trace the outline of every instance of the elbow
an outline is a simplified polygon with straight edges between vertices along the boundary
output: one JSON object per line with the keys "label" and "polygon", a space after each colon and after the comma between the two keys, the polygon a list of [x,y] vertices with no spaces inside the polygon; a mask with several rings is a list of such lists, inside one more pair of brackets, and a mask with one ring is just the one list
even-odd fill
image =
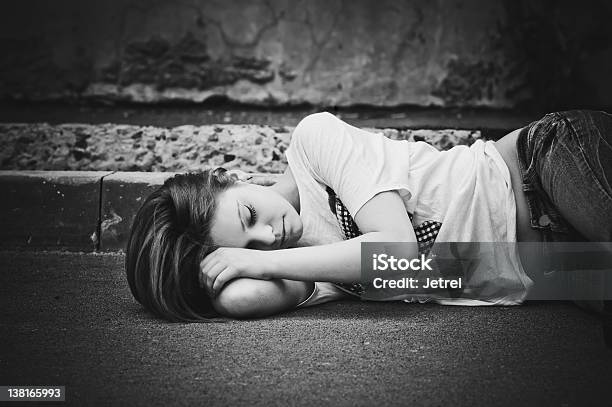
{"label": "elbow", "polygon": [[212,300],[214,309],[223,316],[240,319],[264,317],[294,308],[299,302],[299,298],[304,295],[304,291],[308,290],[309,284],[302,282],[292,282],[288,280],[261,280],[245,278],[240,278],[231,281],[224,287],[216,298]]}
{"label": "elbow", "polygon": [[253,290],[243,279],[237,279],[227,284],[213,301],[213,308],[220,314],[227,317],[241,319],[257,317],[258,301],[256,295],[253,295]]}
{"label": "elbow", "polygon": [[[407,231],[388,231],[380,232],[379,241],[384,242],[392,242],[402,244],[396,247],[396,249],[400,249],[402,255],[398,254],[399,257],[415,258],[419,256],[419,248],[416,236],[413,230]],[[385,249],[392,251],[393,244],[389,247]]]}

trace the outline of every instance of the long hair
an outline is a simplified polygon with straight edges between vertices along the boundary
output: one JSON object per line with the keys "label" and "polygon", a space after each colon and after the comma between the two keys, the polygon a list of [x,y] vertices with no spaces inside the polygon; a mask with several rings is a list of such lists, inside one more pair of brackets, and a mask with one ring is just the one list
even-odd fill
{"label": "long hair", "polygon": [[169,179],[158,189],[147,197],[134,218],[126,250],[125,268],[129,287],[136,300],[155,315],[173,322],[208,322],[222,320],[214,310],[210,299],[203,288],[199,286],[198,274],[200,261],[207,255],[216,249],[210,237],[211,222],[216,209],[216,196],[235,184],[235,180],[222,168],[195,173],[181,174]]}

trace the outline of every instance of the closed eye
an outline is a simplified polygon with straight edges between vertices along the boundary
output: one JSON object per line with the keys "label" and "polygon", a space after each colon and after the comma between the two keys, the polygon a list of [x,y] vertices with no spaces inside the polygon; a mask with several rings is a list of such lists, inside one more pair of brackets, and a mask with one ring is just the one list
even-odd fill
{"label": "closed eye", "polygon": [[257,213],[254,208],[254,207],[248,204],[246,205],[245,205],[248,209],[250,213],[249,227],[250,226],[252,226],[256,223],[257,219]]}

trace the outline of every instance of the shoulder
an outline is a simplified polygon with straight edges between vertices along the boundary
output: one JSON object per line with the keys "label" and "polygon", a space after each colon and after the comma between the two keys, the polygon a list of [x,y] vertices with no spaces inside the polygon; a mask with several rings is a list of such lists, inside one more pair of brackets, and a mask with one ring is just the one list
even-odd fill
{"label": "shoulder", "polygon": [[302,119],[293,130],[289,147],[286,153],[289,165],[297,166],[301,165],[308,169],[311,173],[320,173],[321,167],[325,167],[333,154],[330,150],[334,148],[331,144],[337,141],[334,137],[330,137],[330,135],[339,133],[339,124],[344,123],[335,116],[327,112],[311,114]]}
{"label": "shoulder", "polygon": [[315,142],[320,141],[323,130],[328,129],[330,125],[334,125],[342,121],[338,118],[329,112],[322,112],[311,114],[305,117],[298,123],[293,132],[292,136],[292,140],[305,144],[309,144]]}
{"label": "shoulder", "polygon": [[310,129],[316,129],[329,123],[334,122],[341,121],[336,116],[328,112],[320,112],[305,116],[298,124],[296,127],[296,131],[302,131]]}

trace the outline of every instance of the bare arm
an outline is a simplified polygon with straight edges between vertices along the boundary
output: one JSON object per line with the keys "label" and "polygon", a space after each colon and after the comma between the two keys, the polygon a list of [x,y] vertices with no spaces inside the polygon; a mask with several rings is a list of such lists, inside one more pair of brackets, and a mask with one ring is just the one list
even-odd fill
{"label": "bare arm", "polygon": [[235,318],[247,318],[262,317],[286,311],[294,308],[311,294],[315,283],[302,281],[280,280],[261,280],[246,278],[240,278],[230,281],[213,300],[213,306],[217,312],[225,316]]}
{"label": "bare arm", "polygon": [[[416,236],[402,199],[396,191],[387,191],[378,194],[369,200],[356,214],[355,221],[364,235],[352,239],[325,245],[270,251],[263,251],[234,248],[220,248],[207,257],[202,263],[202,279],[213,296],[228,282],[239,277],[247,277],[266,280],[271,279],[284,279],[306,281],[353,282],[361,280],[361,242],[416,242]],[[415,244],[413,258],[418,255]]]}

